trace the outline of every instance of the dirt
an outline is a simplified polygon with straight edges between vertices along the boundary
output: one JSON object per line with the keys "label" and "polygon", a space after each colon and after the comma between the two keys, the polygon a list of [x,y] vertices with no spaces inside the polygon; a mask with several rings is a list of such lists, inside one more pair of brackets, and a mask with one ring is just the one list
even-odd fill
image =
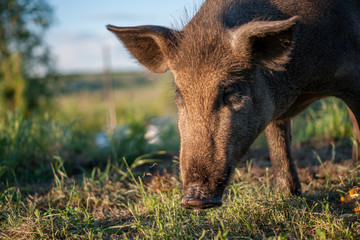
{"label": "dirt", "polygon": [[[341,140],[326,138],[316,138],[300,143],[295,143],[293,146],[294,157],[301,183],[310,184],[315,180],[319,183],[325,182],[327,177],[334,179],[349,172],[353,167],[351,159],[352,153],[352,149],[350,140]],[[165,156],[161,162],[154,164],[141,166],[135,169],[138,175],[142,175],[144,181],[152,190],[163,190],[163,188],[171,188],[170,183],[177,179],[177,184],[179,184],[179,174],[178,157],[173,153]],[[245,174],[250,174],[251,179],[257,179],[266,175],[268,169],[271,178],[271,166],[268,149],[250,149],[246,156],[238,163],[237,168],[240,173]]]}
{"label": "dirt", "polygon": [[[301,183],[309,183],[315,179],[321,179],[326,177],[327,170],[331,171],[331,177],[335,178],[340,175],[348,172],[348,170],[352,168],[352,163],[351,159],[352,155],[352,148],[350,140],[339,140],[327,138],[316,138],[300,143],[295,143],[293,146],[293,153]],[[265,175],[267,168],[271,169],[271,165],[269,155],[267,149],[251,149],[239,164],[238,167],[241,173],[247,171],[247,167],[251,161],[252,167],[251,173],[255,177],[260,177]]]}

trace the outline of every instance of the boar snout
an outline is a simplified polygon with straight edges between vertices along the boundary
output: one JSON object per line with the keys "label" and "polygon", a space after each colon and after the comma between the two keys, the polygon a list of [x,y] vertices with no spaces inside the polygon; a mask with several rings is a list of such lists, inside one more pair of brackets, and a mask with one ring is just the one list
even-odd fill
{"label": "boar snout", "polygon": [[211,194],[205,194],[203,190],[204,190],[204,188],[197,184],[193,184],[195,185],[190,186],[186,189],[183,189],[184,195],[181,204],[182,207],[191,210],[197,210],[210,208],[219,207],[222,205],[222,197],[220,194],[219,196]]}
{"label": "boar snout", "polygon": [[216,207],[220,207],[222,204],[222,200],[219,198],[208,198],[204,199],[189,197],[184,197],[181,202],[181,206],[186,209],[191,210],[198,210],[212,208]]}

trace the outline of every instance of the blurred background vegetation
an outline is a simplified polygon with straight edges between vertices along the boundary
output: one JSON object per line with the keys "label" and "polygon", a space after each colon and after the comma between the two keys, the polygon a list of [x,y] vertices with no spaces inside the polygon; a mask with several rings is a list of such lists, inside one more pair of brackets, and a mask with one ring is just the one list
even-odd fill
{"label": "blurred background vegetation", "polygon": [[12,111],[19,110],[27,116],[34,110],[42,107],[46,107],[48,99],[55,94],[55,87],[56,81],[53,62],[47,45],[43,40],[43,34],[51,25],[53,21],[53,9],[43,0],[23,1],[17,0],[4,0],[0,2],[0,97],[1,109],[4,111]]}
{"label": "blurred background vegetation", "polygon": [[[53,24],[54,12],[45,0],[22,1],[18,0],[1,0],[0,5],[0,187],[6,187],[15,183],[35,183],[47,181],[53,178],[53,167],[59,157],[64,161],[64,166],[68,174],[84,173],[95,167],[104,167],[108,161],[121,164],[124,157],[130,165],[138,156],[165,150],[176,156],[179,149],[179,138],[176,123],[176,109],[175,109],[171,74],[156,75],[139,72],[129,72],[111,73],[107,71],[97,74],[74,74],[62,75],[56,72],[50,51],[43,39],[43,33]],[[294,120],[294,142],[302,141],[319,136],[337,139],[351,139],[351,127],[345,105],[335,99],[331,98],[316,103]],[[262,136],[255,144],[256,147],[266,147]]]}

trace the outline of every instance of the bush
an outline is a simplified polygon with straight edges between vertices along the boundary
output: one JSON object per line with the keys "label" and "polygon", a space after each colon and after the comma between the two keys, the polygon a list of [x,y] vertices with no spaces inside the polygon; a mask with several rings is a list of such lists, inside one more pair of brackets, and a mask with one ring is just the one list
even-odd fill
{"label": "bush", "polygon": [[5,179],[8,181],[36,181],[36,179],[43,179],[48,177],[52,177],[51,170],[52,157],[60,151],[69,137],[69,133],[68,129],[57,122],[50,119],[48,115],[41,117],[31,117],[27,119],[19,112],[9,113],[0,123],[0,180]]}
{"label": "bush", "polygon": [[339,139],[344,139],[352,137],[352,127],[346,106],[343,102],[338,99],[334,98],[327,98],[313,104],[294,120],[294,129],[293,133],[296,141],[303,141],[307,139],[321,136],[330,138]]}
{"label": "bush", "polygon": [[[127,123],[115,129],[112,134],[108,134],[101,132],[97,135],[92,131],[82,128],[81,121],[75,121],[71,123],[64,124],[57,121],[50,117],[49,114],[39,115],[35,115],[26,119],[22,113],[19,111],[14,113],[9,112],[2,118],[0,118],[0,182],[5,182],[9,183],[18,182],[42,182],[51,179],[53,175],[52,170],[56,157],[61,157],[64,161],[64,166],[69,174],[79,173],[79,170],[84,171],[96,166],[103,167],[109,160],[122,162],[124,157],[130,165],[138,156],[149,153],[156,152],[160,150],[170,150],[177,151],[179,138],[173,121],[167,118],[161,119],[160,124],[156,124],[146,118],[133,116],[129,113]],[[153,136],[156,140],[147,136],[149,129],[149,125],[156,126],[157,130],[156,135]],[[99,135],[102,139],[101,145],[97,138]]]}

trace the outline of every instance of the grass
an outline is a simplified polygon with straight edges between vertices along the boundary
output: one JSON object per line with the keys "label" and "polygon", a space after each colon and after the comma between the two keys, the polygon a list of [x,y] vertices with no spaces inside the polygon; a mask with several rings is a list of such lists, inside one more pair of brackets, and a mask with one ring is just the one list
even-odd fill
{"label": "grass", "polygon": [[[112,91],[113,99],[108,99],[107,93],[102,88],[96,89],[87,88],[74,92],[69,92],[58,97],[55,101],[57,105],[56,112],[52,113],[56,119],[61,122],[72,122],[74,118],[80,119],[85,129],[93,130],[97,130],[102,128],[108,124],[107,117],[109,105],[109,101],[113,101],[115,106],[115,110],[117,114],[117,121],[118,125],[127,124],[129,121],[129,115],[136,116],[138,119],[152,116],[171,115],[176,115],[172,85],[172,77],[168,75],[151,75],[146,77],[154,80],[146,80],[145,74],[129,74],[114,75],[114,82],[124,87],[118,88],[114,87],[114,90]],[[102,80],[100,76],[95,76],[98,84],[101,85]],[[65,82],[72,81],[72,77],[69,77]],[[87,78],[87,76],[81,76],[78,78]]]}
{"label": "grass", "polygon": [[[55,100],[56,106],[45,113],[35,113],[30,117],[25,117],[19,112],[0,112],[0,187],[11,186],[15,183],[38,183],[51,180],[52,176],[51,165],[55,163],[53,156],[59,156],[63,158],[65,167],[71,175],[88,170],[95,166],[103,168],[108,160],[112,162],[121,162],[124,156],[130,163],[140,155],[163,150],[178,151],[178,134],[175,124],[171,102],[172,96],[162,90],[170,87],[170,76],[162,76],[154,77],[157,81],[146,80],[142,74],[127,73],[114,75],[114,82],[125,87],[114,90],[113,97],[117,127],[110,131],[108,119],[109,100],[104,94],[103,89],[95,89],[85,90],[75,93],[71,92],[60,96]],[[156,143],[149,143],[145,135],[147,128],[146,123],[163,116],[165,112],[169,115],[164,117],[157,136],[160,140]],[[68,76],[69,81],[80,82],[82,87],[88,80],[94,86],[101,85],[101,76],[81,76]],[[97,146],[95,139],[100,133],[105,139],[105,145],[101,147]],[[84,82],[75,79],[76,77],[85,78]],[[130,85],[133,79],[137,85]]]}
{"label": "grass", "polygon": [[27,183],[39,183],[51,180],[52,176],[51,166],[55,163],[54,156],[63,158],[65,168],[69,171],[71,175],[81,172],[91,170],[92,166],[104,167],[108,160],[114,163],[121,163],[124,156],[131,163],[140,155],[153,152],[156,156],[160,150],[171,150],[176,151],[178,148],[178,137],[176,129],[172,121],[166,120],[159,128],[159,132],[157,136],[160,142],[150,143],[146,138],[147,125],[143,125],[147,118],[129,117],[128,123],[111,133],[105,134],[107,141],[104,146],[97,146],[94,133],[80,127],[78,123],[62,124],[50,118],[48,114],[35,116],[30,118],[25,118],[19,113],[9,113],[0,124],[0,189],[7,186],[11,186],[16,183],[22,184]]}
{"label": "grass", "polygon": [[[346,106],[342,101],[333,97],[329,97],[316,102],[309,107],[304,112],[293,118],[292,125],[293,142],[303,142],[313,138],[330,139],[334,139],[343,140],[352,138],[352,125],[350,121]],[[267,148],[265,136],[262,133],[253,145],[256,147]]]}
{"label": "grass", "polygon": [[54,180],[47,190],[40,193],[27,194],[25,190],[16,187],[8,189],[0,194],[0,239],[167,239],[306,239],[310,238],[321,239],[354,239],[360,236],[360,215],[351,213],[348,205],[340,205],[339,198],[345,195],[345,190],[360,182],[360,169],[350,170],[341,179],[333,179],[331,187],[323,188],[321,183],[313,182],[311,186],[304,186],[305,193],[303,198],[278,196],[267,183],[269,175],[254,179],[237,171],[231,185],[227,189],[222,207],[204,211],[188,211],[181,208],[179,204],[181,198],[179,178],[175,175],[154,176],[150,181],[144,182],[132,174],[131,167],[127,170],[124,181],[124,173],[120,171],[117,165],[109,164],[104,171],[94,170],[91,174],[69,178],[62,164],[53,167]]}
{"label": "grass", "polygon": [[[69,136],[66,128],[59,123],[49,119],[47,115],[40,117],[35,117],[27,119],[18,112],[13,113],[8,113],[7,117],[2,119],[0,123],[0,143],[1,141],[0,150],[0,179],[8,181],[30,181],[34,178],[40,177],[46,179],[51,176],[48,166],[50,166],[51,160],[53,155],[62,148],[62,147],[67,141]],[[33,174],[30,178],[28,172],[29,169],[33,170]]]}
{"label": "grass", "polygon": [[294,135],[296,141],[303,141],[307,139],[322,136],[322,137],[344,139],[352,137],[352,127],[347,110],[346,105],[338,99],[334,98],[328,98],[323,100],[322,100],[315,103],[302,114],[295,118],[294,123]]}

